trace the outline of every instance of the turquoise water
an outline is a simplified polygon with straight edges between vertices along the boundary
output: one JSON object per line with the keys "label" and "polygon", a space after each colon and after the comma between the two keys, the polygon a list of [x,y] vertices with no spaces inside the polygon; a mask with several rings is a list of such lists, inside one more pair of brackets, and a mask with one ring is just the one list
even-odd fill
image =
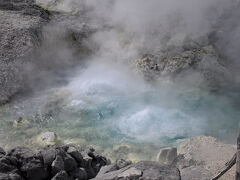
{"label": "turquoise water", "polygon": [[[94,146],[98,150],[112,158],[125,157],[132,159],[154,159],[159,148],[167,146],[175,146],[187,138],[202,135],[208,135],[213,136],[228,142],[235,142],[240,113],[237,93],[230,94],[222,93],[213,93],[195,88],[183,87],[175,84],[167,83],[163,83],[159,86],[155,86],[143,83],[142,81],[133,77],[126,78],[127,74],[123,75],[115,70],[105,71],[104,67],[98,67],[95,75],[88,76],[93,73],[91,68],[70,79],[69,84],[63,87],[54,88],[36,93],[30,97],[23,97],[19,98],[10,104],[1,108],[1,126],[0,130],[1,146],[9,148],[18,145],[26,145],[36,148],[35,138],[42,132],[47,131],[55,131],[63,143],[75,143],[83,147],[90,145]],[[29,122],[27,127],[14,128],[13,121],[21,116]]]}

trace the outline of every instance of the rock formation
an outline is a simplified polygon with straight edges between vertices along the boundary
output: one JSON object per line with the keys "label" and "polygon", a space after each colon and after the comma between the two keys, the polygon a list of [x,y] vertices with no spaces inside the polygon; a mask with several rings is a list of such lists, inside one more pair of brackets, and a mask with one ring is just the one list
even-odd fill
{"label": "rock formation", "polygon": [[111,167],[114,165],[107,166],[101,169],[101,170],[97,176],[94,180],[115,180],[117,179],[126,180],[130,179],[135,180],[141,179],[142,180],[151,180],[155,179],[168,180],[181,180],[180,172],[177,168],[167,165],[162,165],[156,162],[144,161],[138,163],[130,165],[127,166],[118,170]]}
{"label": "rock formation", "polygon": [[12,0],[10,1],[6,0],[2,0],[0,4],[0,53],[0,104],[6,102],[23,87],[23,79],[22,75],[24,58],[30,54],[36,44],[40,42],[39,38],[41,29],[43,25],[48,21],[49,15],[47,11],[34,5],[34,2],[31,0],[24,1]]}
{"label": "rock formation", "polygon": [[55,180],[59,179],[68,180],[74,179],[83,180],[94,178],[97,174],[102,166],[107,165],[107,159],[104,157],[98,154],[92,149],[87,152],[81,153],[73,146],[65,146],[59,147],[51,146],[47,146],[39,151],[38,153],[35,153],[31,150],[25,147],[17,147],[13,149],[6,153],[3,149],[0,149],[0,180],[14,179],[19,180],[25,179],[30,180],[36,180],[51,179]]}
{"label": "rock formation", "polygon": [[[199,137],[191,138],[187,140],[180,145],[178,149],[178,157],[175,161],[176,165],[181,171],[182,180],[190,180],[188,179],[196,180],[200,180],[198,179],[204,180],[210,179],[216,174],[222,170],[225,165],[232,157],[236,152],[236,145],[225,144],[212,137],[201,136]],[[233,168],[220,179],[227,180],[234,179],[235,173],[235,168]]]}

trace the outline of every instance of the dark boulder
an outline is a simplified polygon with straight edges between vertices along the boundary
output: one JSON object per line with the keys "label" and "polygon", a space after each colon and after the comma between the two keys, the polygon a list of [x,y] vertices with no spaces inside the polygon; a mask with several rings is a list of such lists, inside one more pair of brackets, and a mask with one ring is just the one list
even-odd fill
{"label": "dark boulder", "polygon": [[[92,158],[93,167],[94,166],[99,166],[97,165],[102,166],[108,165],[107,164],[108,162],[106,158],[100,155],[94,151],[95,152],[90,151],[88,154],[88,156]],[[98,169],[97,171],[99,171]]]}
{"label": "dark boulder", "polygon": [[64,169],[64,162],[62,156],[58,155],[57,155],[55,159],[52,163],[51,167],[51,171],[52,175],[55,175],[61,171],[65,170]]}
{"label": "dark boulder", "polygon": [[67,172],[70,171],[71,171],[77,168],[77,164],[75,160],[68,154],[65,154],[63,161],[64,161],[64,168]]}
{"label": "dark boulder", "polygon": [[26,163],[21,167],[21,171],[25,178],[31,180],[41,180],[45,179],[50,176],[49,175],[47,171],[44,166],[43,161],[42,163],[41,159],[35,158]]}
{"label": "dark boulder", "polygon": [[3,157],[6,158],[12,158],[16,159],[16,168],[18,168],[21,172],[21,173],[25,178],[30,179],[38,180],[43,179],[49,176],[47,169],[44,167],[44,163],[42,158],[41,156],[37,156],[33,151],[28,148],[24,147],[16,147],[8,152],[7,156]]}
{"label": "dark boulder", "polygon": [[6,155],[6,153],[3,148],[0,147],[0,158]]}
{"label": "dark boulder", "polygon": [[22,179],[31,180],[44,180],[48,179],[61,180],[86,180],[95,177],[99,171],[102,166],[106,165],[106,158],[94,152],[89,153],[83,158],[82,154],[75,147],[69,146],[58,147],[52,146],[47,146],[39,151],[38,153],[34,153],[33,151],[28,148],[24,147],[17,147],[11,150],[6,154],[2,148],[0,154],[2,153],[3,157],[0,158],[0,179],[8,180],[18,180]]}
{"label": "dark boulder", "polygon": [[88,157],[84,158],[84,163],[85,161],[84,166],[86,169],[88,176],[89,179],[96,177],[97,173],[95,170],[95,168],[93,166],[92,162],[92,158]]}
{"label": "dark boulder", "polygon": [[83,168],[78,168],[73,171],[69,173],[71,177],[75,178],[73,179],[82,180],[88,180],[88,175],[85,169]]}
{"label": "dark boulder", "polygon": [[79,151],[74,147],[73,146],[69,146],[67,150],[67,153],[71,155],[76,161],[80,166],[83,166],[83,157]]}
{"label": "dark boulder", "polygon": [[42,157],[44,164],[46,167],[51,166],[52,163],[56,157],[56,154],[57,152],[54,146],[48,146],[40,150],[37,154],[38,156]]}
{"label": "dark boulder", "polygon": [[70,179],[67,173],[65,172],[67,171],[62,171],[58,173],[50,180],[69,180]]}
{"label": "dark boulder", "polygon": [[5,156],[1,158],[0,161],[0,172],[3,173],[7,173],[17,170],[18,166],[17,160],[16,159],[12,157]]}
{"label": "dark boulder", "polygon": [[7,154],[7,156],[15,157],[19,162],[26,161],[33,158],[34,156],[35,158],[35,153],[30,149],[26,147],[17,147],[15,148],[10,150]]}

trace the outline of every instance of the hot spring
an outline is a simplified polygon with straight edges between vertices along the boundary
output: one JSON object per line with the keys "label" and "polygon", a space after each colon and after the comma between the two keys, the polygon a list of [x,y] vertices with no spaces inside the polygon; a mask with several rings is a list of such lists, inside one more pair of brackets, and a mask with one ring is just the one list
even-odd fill
{"label": "hot spring", "polygon": [[[173,0],[167,2],[162,0],[141,1],[137,0],[105,1],[63,1],[38,0],[38,2],[50,4],[49,8],[52,13],[50,19],[40,31],[41,42],[36,42],[32,56],[24,59],[22,70],[27,77],[25,90],[34,89],[31,93],[26,92],[17,94],[8,104],[0,107],[0,146],[6,149],[21,145],[27,146],[35,149],[39,148],[36,139],[43,132],[55,132],[62,144],[76,144],[84,149],[88,146],[92,146],[99,152],[114,160],[120,158],[134,160],[154,160],[161,147],[176,146],[188,138],[201,135],[212,136],[226,142],[235,143],[240,113],[240,93],[229,87],[213,91],[198,86],[199,77],[194,77],[195,70],[211,78],[226,82],[225,77],[231,77],[229,83],[235,82],[234,86],[239,86],[239,27],[236,23],[239,18],[233,10],[237,1],[213,0],[196,1],[190,0],[181,1]],[[169,71],[174,70],[169,74],[176,76],[190,69],[187,75],[174,81],[164,75],[155,81],[148,81],[136,72],[136,60],[147,54],[158,55],[161,57],[157,65],[154,61],[148,71],[158,70],[167,66]],[[16,127],[13,122],[20,118],[25,119],[26,125]]]}
{"label": "hot spring", "polygon": [[[159,148],[169,146],[176,146],[181,142],[187,138],[202,135],[213,136],[225,141],[234,142],[236,138],[238,119],[240,114],[239,105],[239,93],[226,94],[222,93],[212,93],[195,88],[183,87],[168,82],[164,82],[159,86],[155,86],[146,83],[120,68],[119,70],[114,69],[112,65],[100,64],[92,63],[86,68],[78,70],[75,77],[68,78],[69,83],[62,86],[35,93],[32,97],[22,97],[5,106],[1,107],[1,126],[0,130],[1,146],[9,148],[18,145],[24,145],[36,148],[34,144],[35,139],[41,132],[48,131],[56,132],[60,139],[64,143],[76,143],[83,147],[90,145],[112,158],[125,157],[132,159],[154,159]],[[13,122],[21,116],[28,121],[28,127],[14,127]]]}

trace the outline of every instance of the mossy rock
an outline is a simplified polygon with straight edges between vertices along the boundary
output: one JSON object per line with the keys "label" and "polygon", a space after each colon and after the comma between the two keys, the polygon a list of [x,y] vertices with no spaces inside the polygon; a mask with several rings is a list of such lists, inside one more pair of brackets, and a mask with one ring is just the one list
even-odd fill
{"label": "mossy rock", "polygon": [[58,137],[56,133],[52,132],[43,132],[45,133],[41,133],[38,137],[37,135],[36,142],[39,146],[40,146],[44,147],[49,145],[54,146],[52,145],[56,145],[56,146],[61,144],[61,140]]}
{"label": "mossy rock", "polygon": [[25,128],[29,127],[30,124],[28,120],[27,122],[27,120],[22,118],[23,117],[19,117],[18,119],[13,122],[13,127],[18,128]]}

